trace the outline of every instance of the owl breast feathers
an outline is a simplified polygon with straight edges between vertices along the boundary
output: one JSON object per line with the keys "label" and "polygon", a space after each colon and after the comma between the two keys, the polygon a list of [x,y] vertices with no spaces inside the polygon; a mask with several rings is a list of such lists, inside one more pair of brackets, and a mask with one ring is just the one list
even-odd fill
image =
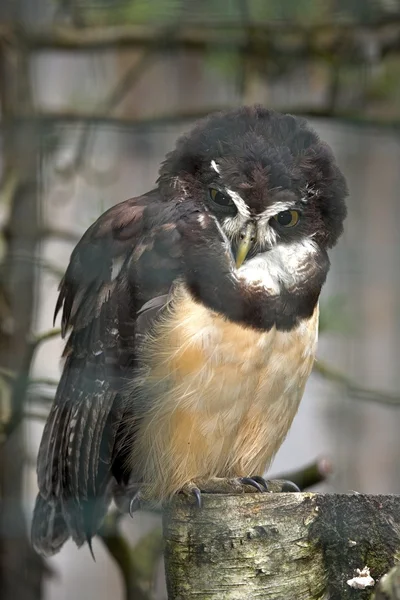
{"label": "owl breast feathers", "polygon": [[181,137],[162,165],[155,190],[113,206],[87,230],[73,252],[60,289],[55,315],[62,310],[62,335],[69,335],[65,348],[63,372],[43,434],[37,465],[39,489],[32,526],[32,541],[37,551],[48,556],[57,552],[70,536],[79,547],[94,536],[113,496],[127,487],[148,502],[163,502],[185,487],[217,478],[236,478],[262,475],[284,439],[297,410],[314,359],[318,324],[318,299],[329,268],[328,252],[342,232],[347,191],[345,181],[330,151],[303,119],[281,114],[256,106],[214,114],[199,122],[188,135]]}

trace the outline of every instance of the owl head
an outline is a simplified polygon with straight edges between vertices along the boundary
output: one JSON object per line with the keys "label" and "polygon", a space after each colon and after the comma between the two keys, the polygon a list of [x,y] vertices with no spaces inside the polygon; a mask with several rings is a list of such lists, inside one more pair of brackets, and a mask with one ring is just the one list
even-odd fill
{"label": "owl head", "polygon": [[320,140],[317,134],[308,124],[305,119],[268,110],[260,106],[251,106],[213,114],[198,123],[191,132],[178,140],[176,147],[166,158],[160,169],[159,185],[166,199],[179,195],[187,202],[201,202],[217,219],[235,250],[245,234],[251,236],[251,247],[248,253],[249,258],[277,247],[303,243],[326,249],[333,246],[342,232],[346,214],[345,199],[347,195],[346,182],[328,145]]}

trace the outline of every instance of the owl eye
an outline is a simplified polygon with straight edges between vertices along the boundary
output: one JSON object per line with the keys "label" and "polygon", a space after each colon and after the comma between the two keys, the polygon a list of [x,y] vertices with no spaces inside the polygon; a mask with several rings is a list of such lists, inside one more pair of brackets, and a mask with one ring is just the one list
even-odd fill
{"label": "owl eye", "polygon": [[210,197],[213,202],[214,203],[222,207],[228,208],[229,207],[234,207],[234,203],[229,195],[225,194],[214,188],[211,188],[209,194],[210,192]]}
{"label": "owl eye", "polygon": [[283,227],[287,228],[294,227],[299,222],[300,216],[299,211],[295,210],[287,210],[280,212],[272,218],[277,221],[277,223]]}

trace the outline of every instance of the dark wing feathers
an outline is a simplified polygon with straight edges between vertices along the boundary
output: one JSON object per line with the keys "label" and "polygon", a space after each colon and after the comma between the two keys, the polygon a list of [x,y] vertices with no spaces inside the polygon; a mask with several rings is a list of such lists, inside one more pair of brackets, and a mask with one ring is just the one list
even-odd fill
{"label": "dark wing feathers", "polygon": [[171,210],[163,212],[164,203],[155,191],[144,196],[118,204],[102,215],[88,230],[72,253],[70,263],[60,286],[54,317],[62,310],[62,336],[72,329],[64,351],[65,364],[52,409],[45,426],[38,457],[38,475],[39,493],[35,508],[32,529],[33,544],[40,553],[50,555],[58,551],[70,535],[79,547],[95,534],[106,512],[115,480],[123,481],[126,457],[119,443],[124,437],[122,426],[125,408],[119,391],[134,370],[136,344],[165,303],[169,289],[180,270],[180,255]]}
{"label": "dark wing feathers", "polygon": [[39,493],[35,502],[34,517],[32,524],[32,530],[31,535],[34,548],[40,553],[43,553],[43,548],[47,549],[46,554],[51,555],[57,553],[68,539],[70,534],[65,520],[61,506],[61,502],[56,502],[48,503]]}
{"label": "dark wing feathers", "polygon": [[153,199],[152,193],[138,198],[134,198],[118,204],[107,211],[87,230],[72,253],[70,263],[66,273],[60,284],[59,295],[56,305],[54,317],[63,309],[62,320],[62,328],[64,336],[69,326],[80,328],[86,326],[94,317],[98,315],[102,305],[100,300],[107,301],[115,289],[115,285],[112,281],[113,267],[113,260],[125,260],[133,242],[139,238],[143,227],[143,213],[148,203]]}

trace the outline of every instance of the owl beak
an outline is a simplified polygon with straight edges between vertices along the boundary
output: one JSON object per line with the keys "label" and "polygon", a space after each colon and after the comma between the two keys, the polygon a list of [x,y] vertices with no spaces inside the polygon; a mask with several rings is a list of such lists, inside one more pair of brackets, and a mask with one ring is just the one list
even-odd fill
{"label": "owl beak", "polygon": [[255,238],[255,225],[252,223],[248,223],[243,229],[240,235],[240,240],[238,246],[236,257],[236,267],[238,268],[242,265],[246,258],[254,242]]}

